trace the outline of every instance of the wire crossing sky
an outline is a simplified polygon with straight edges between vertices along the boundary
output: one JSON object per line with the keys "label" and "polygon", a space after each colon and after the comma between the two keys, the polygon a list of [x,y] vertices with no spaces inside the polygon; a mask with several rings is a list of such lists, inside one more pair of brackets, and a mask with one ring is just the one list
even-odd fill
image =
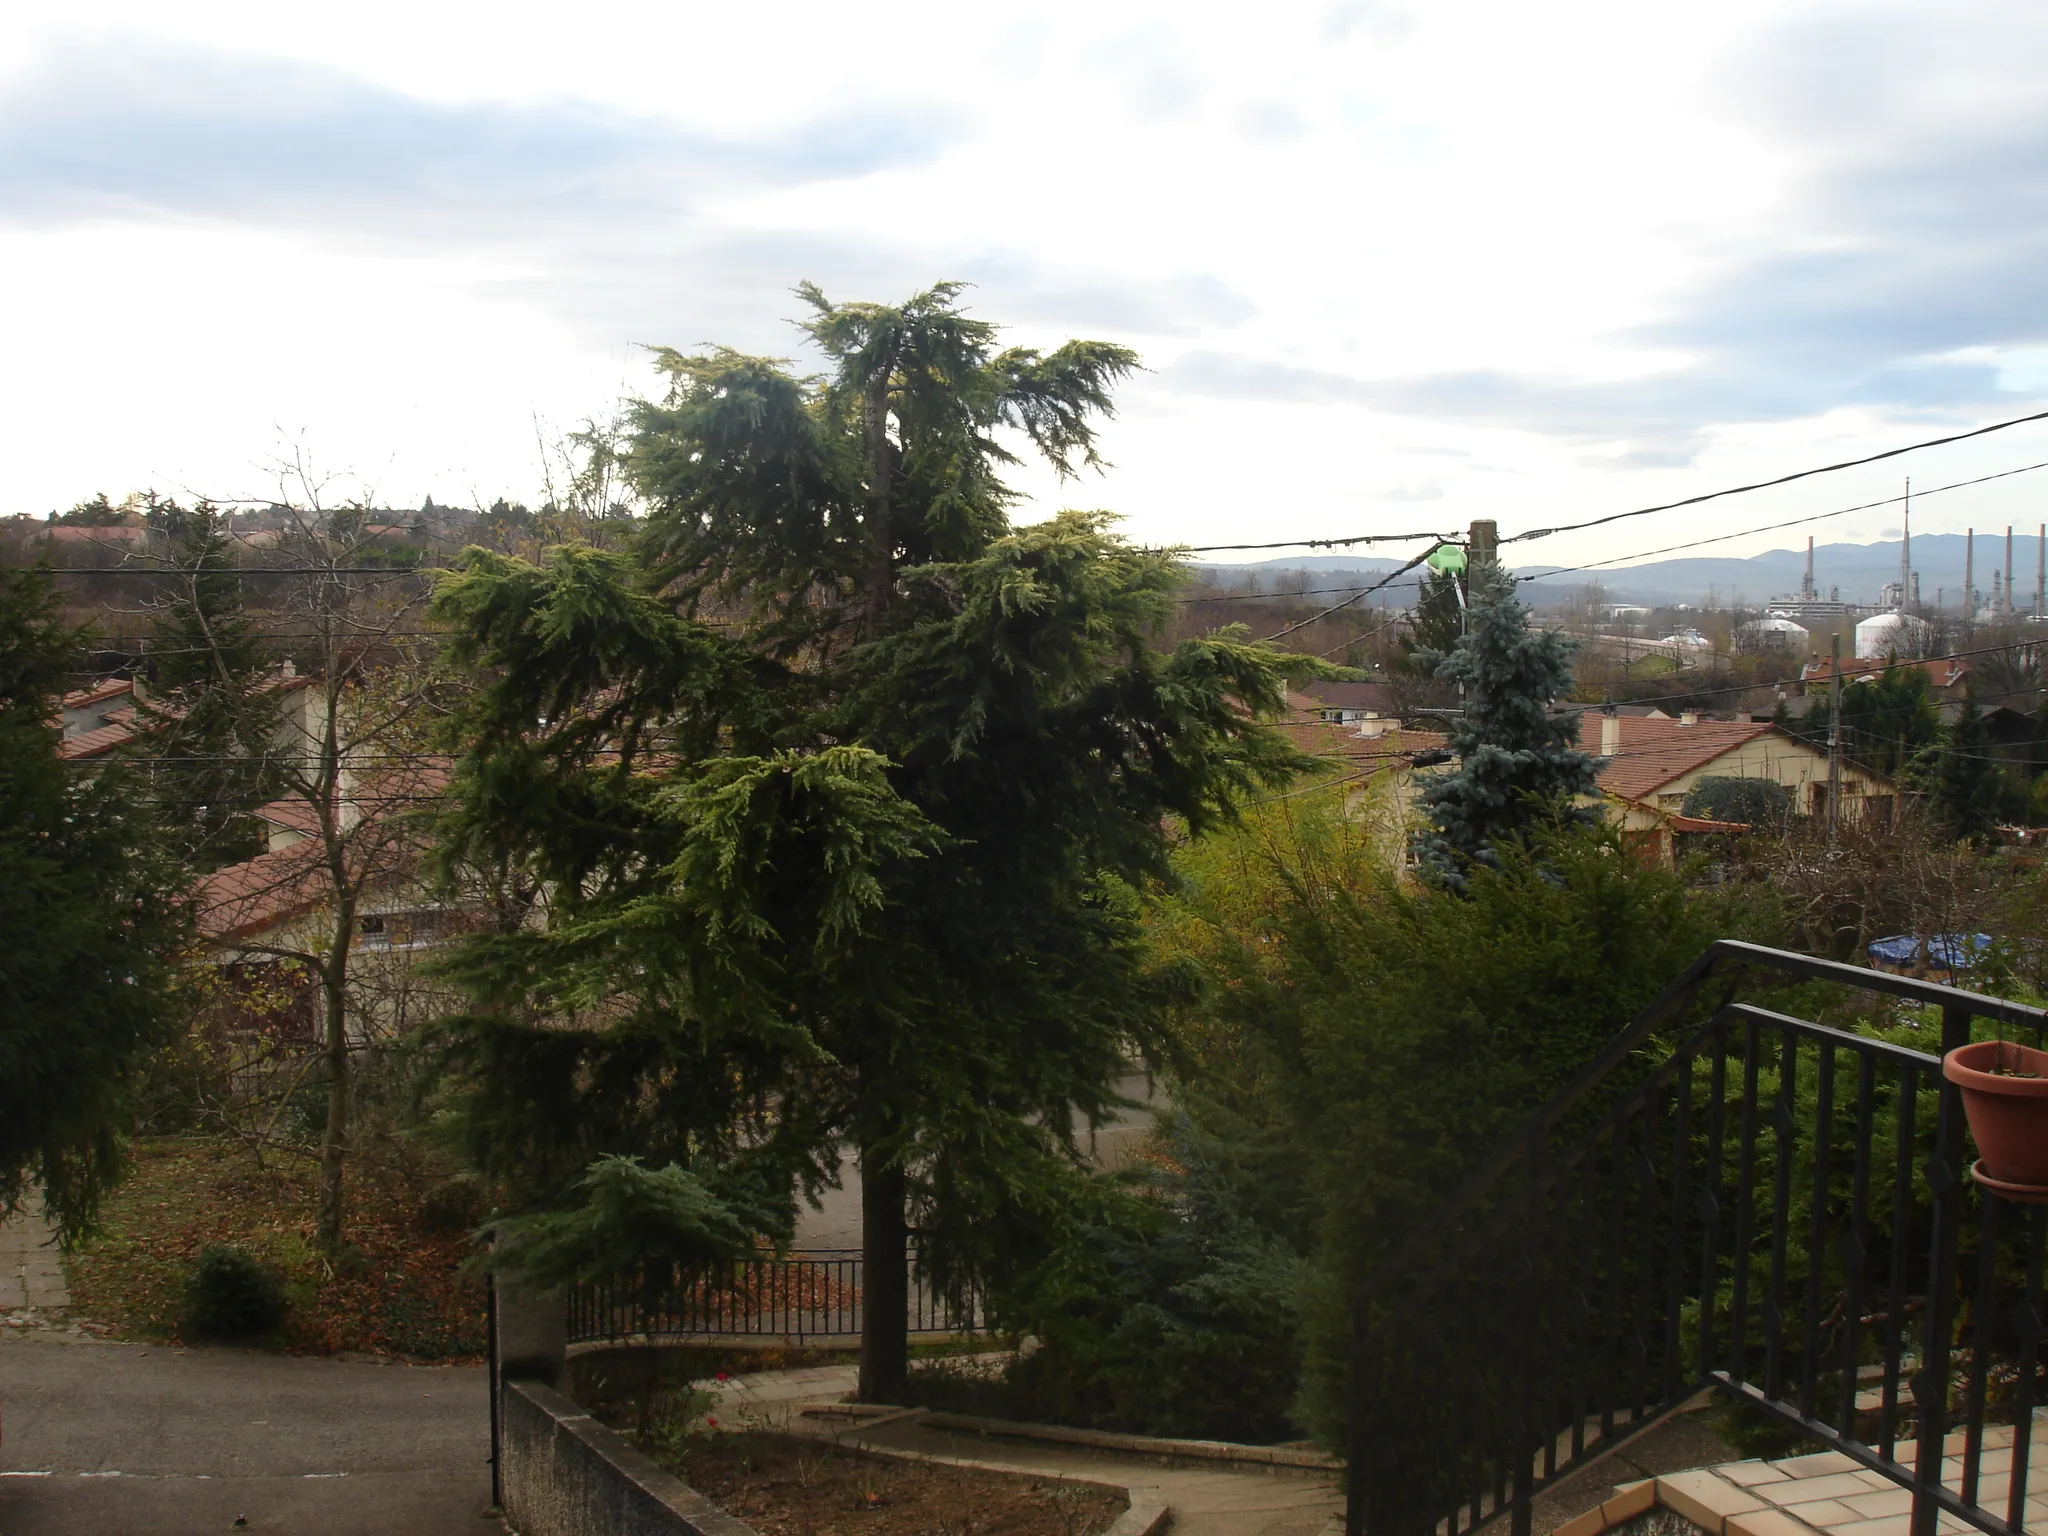
{"label": "wire crossing sky", "polygon": [[[2047,409],[2048,10],[2012,0],[1922,6],[1751,0],[1683,9],[1583,0],[1536,8],[1500,0],[1327,0],[1235,11],[1112,1],[1008,11],[906,0],[884,28],[847,7],[614,3],[545,8],[367,0],[342,12],[228,1],[24,0],[0,17],[0,325],[0,513],[43,514],[106,490],[248,499],[276,493],[276,461],[303,450],[340,494],[400,505],[543,498],[560,435],[656,383],[642,346],[720,343],[804,361],[790,288],[808,278],[837,298],[899,299],[944,277],[973,282],[972,306],[1030,346],[1090,335],[1137,347],[1149,369],[1122,392],[1102,477],[1019,476],[1023,519],[1067,505],[1112,507],[1139,542],[1201,546],[1465,527],[1559,528]],[[1577,567],[1662,543],[1721,536],[1896,495],[1901,468],[1880,464],[1636,524],[1546,537],[1543,559]],[[1915,514],[1916,532],[2040,522],[2048,493],[2022,476],[1966,488]],[[2026,429],[1914,457],[1916,480],[1960,482],[2039,457],[2048,432]],[[1866,543],[1896,526],[1877,504],[1826,535]],[[1743,555],[1787,543],[1764,531],[1728,544]]]}

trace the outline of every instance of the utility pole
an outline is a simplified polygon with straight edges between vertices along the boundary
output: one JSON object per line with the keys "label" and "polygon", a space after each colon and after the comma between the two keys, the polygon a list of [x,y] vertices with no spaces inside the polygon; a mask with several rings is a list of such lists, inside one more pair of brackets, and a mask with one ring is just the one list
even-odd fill
{"label": "utility pole", "polygon": [[1498,533],[1495,519],[1473,520],[1470,526],[1468,537],[1468,561],[1475,567],[1483,562],[1490,564],[1497,558]]}
{"label": "utility pole", "polygon": [[1841,740],[1841,637],[1838,629],[1832,636],[1831,651],[1830,723],[1828,745],[1828,785],[1827,828],[1830,847],[1836,843],[1838,830],[1838,808],[1840,793]]}

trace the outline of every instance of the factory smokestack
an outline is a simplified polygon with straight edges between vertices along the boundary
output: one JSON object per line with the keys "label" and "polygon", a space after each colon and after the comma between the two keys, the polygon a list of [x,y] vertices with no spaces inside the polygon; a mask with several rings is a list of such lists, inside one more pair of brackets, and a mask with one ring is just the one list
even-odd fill
{"label": "factory smokestack", "polygon": [[1816,597],[1814,573],[1814,537],[1810,533],[1808,544],[1804,577],[1801,592],[1802,599],[1810,602]]}
{"label": "factory smokestack", "polygon": [[1964,601],[1964,619],[1966,626],[1974,621],[1976,609],[1976,590],[1974,586],[1974,529],[1970,528],[1966,534]]}
{"label": "factory smokestack", "polygon": [[1910,538],[1910,476],[1906,481],[1902,528],[1901,560],[1897,607],[1896,611],[1902,615],[1906,613],[1911,589]]}
{"label": "factory smokestack", "polygon": [[2014,611],[2013,582],[2014,571],[2013,552],[2013,536],[2012,525],[2007,526],[2005,544],[2005,596],[2004,615],[2009,618]]}

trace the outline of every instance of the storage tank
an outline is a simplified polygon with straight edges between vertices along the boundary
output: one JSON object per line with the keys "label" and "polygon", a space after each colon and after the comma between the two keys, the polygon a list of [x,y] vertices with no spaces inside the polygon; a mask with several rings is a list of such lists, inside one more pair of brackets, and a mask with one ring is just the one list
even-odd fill
{"label": "storage tank", "polygon": [[1931,626],[1925,621],[1911,615],[1893,612],[1875,615],[1858,623],[1855,629],[1855,655],[1858,659],[1879,660],[1895,655],[1903,659],[1917,658],[1925,654],[1932,634]]}
{"label": "storage tank", "polygon": [[1748,653],[1779,649],[1802,652],[1809,648],[1811,632],[1800,624],[1781,617],[1768,617],[1743,623],[1736,629],[1737,648]]}

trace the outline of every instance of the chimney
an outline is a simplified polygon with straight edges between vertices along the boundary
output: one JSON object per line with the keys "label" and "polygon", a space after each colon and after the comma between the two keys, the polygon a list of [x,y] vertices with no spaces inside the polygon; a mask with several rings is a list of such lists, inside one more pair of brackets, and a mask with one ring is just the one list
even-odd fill
{"label": "chimney", "polygon": [[2048,524],[2043,524],[2040,528],[2037,544],[2037,577],[2033,612],[2037,619],[2048,610]]}
{"label": "chimney", "polygon": [[2014,611],[2013,578],[2014,574],[2012,525],[2008,525],[2005,543],[2005,590],[2004,613],[2009,618]]}
{"label": "chimney", "polygon": [[1810,533],[1809,537],[1804,579],[1802,584],[1801,595],[1804,600],[1812,601],[1816,595],[1814,577],[1814,537]]}
{"label": "chimney", "polygon": [[1901,560],[1897,611],[1903,615],[1907,610],[1911,585],[1910,540],[1910,477],[1907,478],[1902,523]]}
{"label": "chimney", "polygon": [[1619,716],[1610,709],[1602,713],[1601,720],[1599,756],[1609,759],[1618,756],[1621,749],[1621,733]]}
{"label": "chimney", "polygon": [[1678,724],[1682,727],[1688,727],[1697,725],[1699,718],[1698,712],[1693,710],[1686,710],[1681,712]]}
{"label": "chimney", "polygon": [[1974,528],[1966,530],[1964,605],[1964,618],[1966,625],[1974,621],[1977,604],[1974,583]]}

